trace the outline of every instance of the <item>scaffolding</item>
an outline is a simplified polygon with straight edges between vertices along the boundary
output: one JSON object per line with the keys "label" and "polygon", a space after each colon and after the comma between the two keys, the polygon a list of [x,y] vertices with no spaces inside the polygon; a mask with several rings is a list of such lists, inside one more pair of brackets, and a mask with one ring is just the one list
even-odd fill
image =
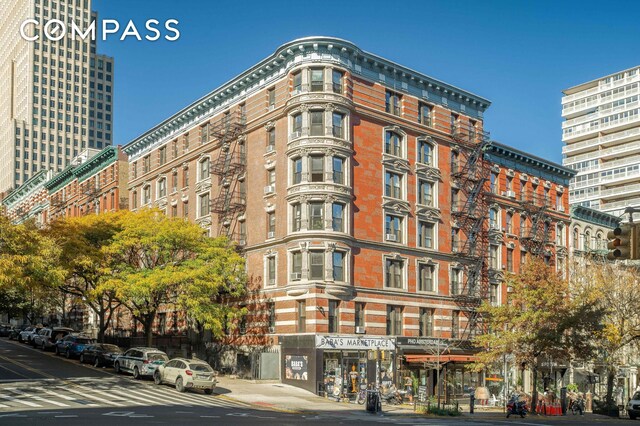
{"label": "scaffolding", "polygon": [[482,322],[478,309],[483,301],[489,297],[489,277],[488,262],[489,248],[488,201],[486,184],[490,175],[490,164],[485,158],[485,152],[491,144],[488,133],[481,131],[472,123],[463,123],[456,121],[448,124],[454,143],[452,147],[451,175],[452,185],[457,194],[452,204],[452,218],[454,227],[457,231],[457,236],[453,240],[453,252],[459,259],[463,272],[462,279],[457,288],[452,289],[452,296],[459,309],[467,315],[467,324],[460,336],[460,340],[468,342],[481,332]]}
{"label": "scaffolding", "polygon": [[210,210],[218,216],[218,236],[224,236],[241,244],[243,237],[237,229],[237,220],[239,216],[243,215],[246,209],[246,195],[241,180],[246,170],[246,147],[243,134],[246,124],[246,118],[241,112],[235,114],[227,113],[217,122],[207,127],[208,139],[216,142],[218,149],[218,156],[211,168],[211,174],[218,177],[218,194],[213,200]]}

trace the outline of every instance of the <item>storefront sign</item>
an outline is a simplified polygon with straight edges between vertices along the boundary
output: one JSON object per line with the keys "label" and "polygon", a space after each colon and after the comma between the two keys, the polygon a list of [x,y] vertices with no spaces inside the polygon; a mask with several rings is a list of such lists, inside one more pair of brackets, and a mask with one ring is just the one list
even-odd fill
{"label": "storefront sign", "polygon": [[397,337],[397,346],[406,346],[418,348],[421,347],[433,347],[444,346],[450,343],[443,339],[434,338],[412,337]]}
{"label": "storefront sign", "polygon": [[378,337],[344,337],[322,336],[316,336],[316,348],[321,349],[344,349],[367,350],[374,350],[378,349],[383,350],[395,350],[396,347],[394,339]]}
{"label": "storefront sign", "polygon": [[285,375],[286,379],[291,380],[308,380],[308,356],[290,355],[285,355]]}

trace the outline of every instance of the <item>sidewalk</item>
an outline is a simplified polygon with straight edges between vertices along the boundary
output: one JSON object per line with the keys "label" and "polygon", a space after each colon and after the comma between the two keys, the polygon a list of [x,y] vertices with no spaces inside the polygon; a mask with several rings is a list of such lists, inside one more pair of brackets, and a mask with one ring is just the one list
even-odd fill
{"label": "sidewalk", "polygon": [[[349,416],[354,415],[372,415],[365,411],[365,406],[352,403],[339,402],[321,397],[302,389],[277,382],[259,382],[240,379],[233,379],[226,376],[220,376],[216,391],[223,397],[249,405],[255,408],[262,408],[276,411],[300,414],[338,413]],[[396,406],[390,405],[383,405],[383,414],[391,416],[413,416],[413,406],[409,405]]]}

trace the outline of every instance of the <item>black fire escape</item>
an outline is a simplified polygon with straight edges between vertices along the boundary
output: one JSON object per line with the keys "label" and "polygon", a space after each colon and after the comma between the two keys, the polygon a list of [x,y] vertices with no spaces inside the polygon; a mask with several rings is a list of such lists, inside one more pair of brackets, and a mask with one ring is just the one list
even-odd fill
{"label": "black fire escape", "polygon": [[224,115],[220,120],[209,128],[209,137],[217,142],[218,150],[218,156],[212,166],[211,173],[218,176],[218,184],[219,190],[218,194],[213,200],[210,210],[218,216],[218,236],[225,236],[242,244],[241,237],[238,228],[238,217],[244,213],[246,208],[246,195],[240,181],[246,170],[246,146],[242,134],[246,125],[246,117],[240,113],[233,114],[229,113]]}

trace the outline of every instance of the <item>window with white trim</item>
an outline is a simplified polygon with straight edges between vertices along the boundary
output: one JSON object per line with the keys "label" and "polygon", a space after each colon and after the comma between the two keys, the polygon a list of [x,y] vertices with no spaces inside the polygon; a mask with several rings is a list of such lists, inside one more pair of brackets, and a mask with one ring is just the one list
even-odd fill
{"label": "window with white trim", "polygon": [[385,147],[384,152],[387,154],[399,157],[403,157],[403,137],[399,134],[388,129],[385,133]]}
{"label": "window with white trim", "polygon": [[333,258],[333,277],[334,281],[345,281],[345,263],[346,253],[341,251],[334,251],[332,256]]}
{"label": "window with white trim", "polygon": [[434,155],[435,149],[434,145],[426,141],[422,140],[418,140],[417,144],[418,154],[417,158],[417,162],[422,164],[434,166]]}
{"label": "window with white trim", "polygon": [[199,163],[199,181],[201,181],[209,178],[210,176],[210,161],[208,157],[204,157]]}
{"label": "window with white trim", "polygon": [[405,262],[401,259],[385,258],[385,287],[387,288],[404,289],[404,266]]}
{"label": "window with white trim", "polygon": [[418,263],[418,292],[435,292],[435,265],[423,263]]}
{"label": "window with white trim", "polygon": [[270,256],[266,257],[265,261],[266,275],[267,278],[265,284],[267,286],[272,286],[276,284],[276,258],[275,254]]}
{"label": "window with white trim", "polygon": [[402,175],[394,172],[386,171],[385,174],[385,196],[394,198],[398,199],[402,199],[403,194],[402,187]]}
{"label": "window with white trim", "polygon": [[420,179],[418,181],[418,204],[423,205],[429,206],[433,206],[434,202],[434,183],[424,180]]}
{"label": "window with white trim", "polygon": [[324,280],[324,265],[325,255],[324,251],[309,251],[309,267],[310,279],[315,280]]}
{"label": "window with white trim", "polygon": [[435,232],[435,224],[430,222],[422,221],[418,221],[418,246],[422,248],[433,249],[435,248],[434,240]]}

